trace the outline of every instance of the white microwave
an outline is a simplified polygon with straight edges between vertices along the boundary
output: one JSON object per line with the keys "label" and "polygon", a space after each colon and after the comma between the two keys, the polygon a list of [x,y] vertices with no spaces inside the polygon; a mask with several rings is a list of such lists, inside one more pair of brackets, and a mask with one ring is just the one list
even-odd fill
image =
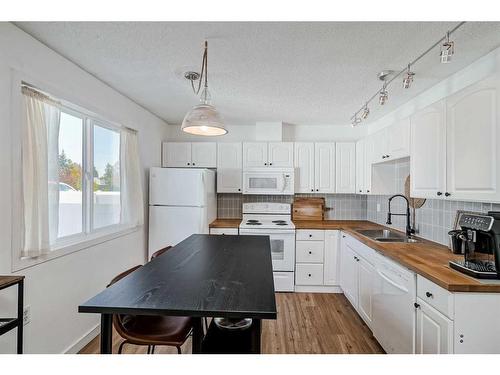
{"label": "white microwave", "polygon": [[253,194],[276,195],[294,195],[294,168],[266,168],[258,169],[245,169],[243,172],[243,194]]}

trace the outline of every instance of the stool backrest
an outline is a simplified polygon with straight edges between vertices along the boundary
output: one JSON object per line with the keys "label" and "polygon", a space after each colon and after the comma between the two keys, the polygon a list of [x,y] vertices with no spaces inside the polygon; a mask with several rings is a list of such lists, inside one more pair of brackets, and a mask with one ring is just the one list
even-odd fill
{"label": "stool backrest", "polygon": [[152,260],[157,257],[163,254],[168,251],[168,250],[172,248],[172,246],[168,246],[164,248],[159,250],[152,254],[151,259]]}

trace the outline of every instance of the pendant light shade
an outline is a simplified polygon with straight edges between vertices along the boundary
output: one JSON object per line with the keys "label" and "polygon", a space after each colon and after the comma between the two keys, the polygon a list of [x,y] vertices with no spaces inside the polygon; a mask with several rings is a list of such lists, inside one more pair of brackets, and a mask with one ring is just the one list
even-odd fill
{"label": "pendant light shade", "polygon": [[[205,41],[205,49],[203,57],[201,73],[199,76],[201,82],[204,77],[204,88],[201,94],[200,101],[201,103],[192,108],[185,116],[182,123],[181,130],[192,135],[211,136],[218,136],[227,134],[222,117],[215,107],[210,103],[211,97],[208,88],[208,45]],[[185,76],[191,81],[194,90],[193,79],[194,75],[189,74]],[[199,85],[197,92],[199,92]]]}
{"label": "pendant light shade", "polygon": [[227,133],[221,116],[214,106],[206,103],[201,103],[190,110],[183,119],[181,130],[192,135],[213,136],[219,136]]}

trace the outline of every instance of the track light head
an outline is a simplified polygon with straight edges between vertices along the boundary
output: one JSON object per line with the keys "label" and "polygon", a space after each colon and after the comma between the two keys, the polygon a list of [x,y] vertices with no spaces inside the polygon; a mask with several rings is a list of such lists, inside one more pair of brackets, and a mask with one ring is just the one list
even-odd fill
{"label": "track light head", "polygon": [[440,57],[441,63],[450,63],[454,54],[454,42],[449,40],[451,39],[449,38],[450,34],[449,31],[448,33],[447,31],[445,42],[441,45],[440,53]]}
{"label": "track light head", "polygon": [[367,105],[366,103],[361,114],[361,117],[364,121],[369,115],[370,111]]}
{"label": "track light head", "polygon": [[385,82],[380,92],[379,93],[379,104],[382,105],[383,105],[387,102],[388,98],[388,92],[386,88],[386,85]]}
{"label": "track light head", "polygon": [[410,64],[408,64],[407,73],[406,71],[405,76],[403,80],[403,88],[406,89],[410,88],[411,85],[413,81],[415,74],[415,73],[410,70]]}
{"label": "track light head", "polygon": [[356,116],[358,115],[354,115],[353,119],[352,120],[351,125],[353,128],[358,125],[361,121],[361,119]]}

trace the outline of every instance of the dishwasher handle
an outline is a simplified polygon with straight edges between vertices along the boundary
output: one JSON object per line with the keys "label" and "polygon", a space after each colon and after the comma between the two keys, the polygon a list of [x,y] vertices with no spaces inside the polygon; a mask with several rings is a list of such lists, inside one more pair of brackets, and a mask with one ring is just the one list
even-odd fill
{"label": "dishwasher handle", "polygon": [[378,275],[390,284],[396,288],[406,293],[408,292],[408,289],[404,287],[404,286],[397,283],[391,279],[385,274],[381,271],[377,269],[376,272],[377,270]]}

